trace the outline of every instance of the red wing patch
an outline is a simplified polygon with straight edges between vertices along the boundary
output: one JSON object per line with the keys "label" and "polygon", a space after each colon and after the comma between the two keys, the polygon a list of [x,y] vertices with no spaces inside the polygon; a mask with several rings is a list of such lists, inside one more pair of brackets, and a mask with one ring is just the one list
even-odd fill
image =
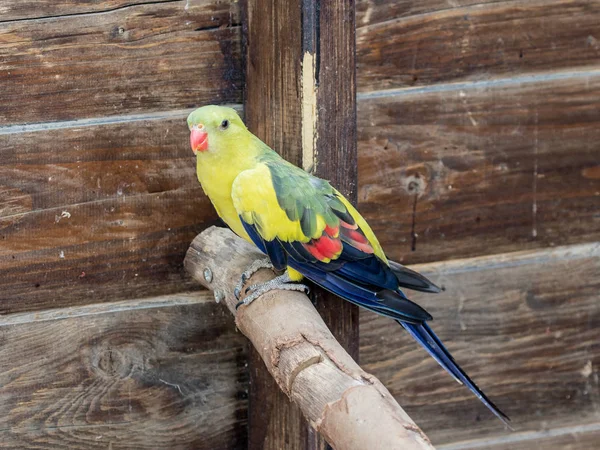
{"label": "red wing patch", "polygon": [[340,220],[341,229],[340,230],[341,239],[346,242],[353,247],[361,251],[373,255],[374,251],[366,237],[359,228],[357,224],[351,225]]}
{"label": "red wing patch", "polygon": [[339,237],[339,227],[334,227],[326,226],[324,232],[320,238],[311,240],[309,243],[303,244],[304,248],[310,252],[314,257],[321,261],[336,259],[342,251],[343,247],[342,243]]}
{"label": "red wing patch", "polygon": [[326,226],[323,234],[320,238],[311,240],[311,241],[302,245],[313,256],[320,261],[325,262],[325,261],[337,259],[342,252],[343,248],[342,241],[363,252],[372,255],[374,251],[364,234],[360,230],[356,224],[351,225],[340,220],[340,226],[336,227]]}

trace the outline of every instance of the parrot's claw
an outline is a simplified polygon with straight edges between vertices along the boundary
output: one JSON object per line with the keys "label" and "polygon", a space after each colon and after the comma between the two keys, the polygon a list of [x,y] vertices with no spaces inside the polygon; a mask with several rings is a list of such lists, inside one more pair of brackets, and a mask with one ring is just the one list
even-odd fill
{"label": "parrot's claw", "polygon": [[304,291],[308,295],[310,291],[309,287],[305,285],[291,282],[291,280],[287,272],[282,275],[262,284],[253,285],[246,289],[246,292],[253,291],[241,301],[236,304],[236,310],[242,305],[248,305],[265,293],[274,290]]}
{"label": "parrot's claw", "polygon": [[243,287],[247,280],[259,270],[262,269],[273,269],[273,266],[268,258],[262,258],[254,261],[251,265],[246,271],[242,273],[240,280],[234,289],[234,294],[237,300],[239,300],[241,293]]}

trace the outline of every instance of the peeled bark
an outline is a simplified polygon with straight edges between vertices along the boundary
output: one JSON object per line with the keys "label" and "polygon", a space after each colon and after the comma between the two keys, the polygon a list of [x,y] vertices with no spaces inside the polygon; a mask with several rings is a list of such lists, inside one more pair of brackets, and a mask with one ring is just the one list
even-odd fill
{"label": "peeled bark", "polygon": [[[336,449],[399,449],[414,450],[433,449],[429,439],[403,410],[377,378],[363,371],[334,338],[306,295],[300,292],[276,290],[266,293],[250,305],[234,309],[237,301],[233,293],[242,273],[255,260],[264,256],[253,246],[226,229],[211,227],[195,238],[186,255],[185,266],[195,279],[215,293],[215,299],[223,302],[234,316],[238,329],[250,340],[261,356],[267,368],[283,392],[298,405],[309,422]],[[253,276],[245,286],[266,281],[276,276],[272,271],[263,269]]]}

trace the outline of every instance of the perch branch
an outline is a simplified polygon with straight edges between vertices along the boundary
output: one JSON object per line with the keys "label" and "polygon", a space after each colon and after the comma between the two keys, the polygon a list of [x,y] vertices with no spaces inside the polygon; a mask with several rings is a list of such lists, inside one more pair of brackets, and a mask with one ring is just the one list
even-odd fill
{"label": "perch branch", "polygon": [[[232,292],[242,273],[255,260],[263,256],[255,248],[226,229],[211,227],[196,237],[186,255],[185,266],[189,273],[203,285],[214,292],[216,301],[223,301],[235,318],[238,329],[251,341],[279,386],[302,411],[313,427],[336,449],[396,449],[413,450],[434,449],[428,438],[404,411],[377,378],[363,371],[334,338],[305,294],[291,291],[272,291],[265,294],[249,306],[242,306],[236,311],[235,306],[237,301]],[[272,271],[263,269],[253,276],[246,285],[267,281],[275,276]]]}

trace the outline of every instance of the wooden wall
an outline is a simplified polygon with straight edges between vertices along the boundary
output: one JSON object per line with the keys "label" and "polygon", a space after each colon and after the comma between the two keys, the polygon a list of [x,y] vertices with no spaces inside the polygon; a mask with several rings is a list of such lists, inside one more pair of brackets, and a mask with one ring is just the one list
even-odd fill
{"label": "wooden wall", "polygon": [[185,119],[190,109],[208,103],[239,105],[242,101],[241,30],[238,4],[214,0],[144,1],[105,0],[92,2],[36,0],[19,2],[0,0],[0,311],[0,448],[223,449],[245,447],[246,436],[247,374],[245,368],[246,343],[226,313],[183,272],[183,256],[194,236],[217,218],[197,182]]}
{"label": "wooden wall", "polygon": [[[241,105],[243,92],[240,3],[211,0],[61,2],[0,0],[0,327],[0,448],[245,448],[247,379],[244,341],[222,309],[197,287],[182,270],[183,255],[193,236],[217,219],[196,181],[184,118],[191,108],[208,103]],[[413,296],[436,316],[433,326],[482,388],[513,418],[515,432],[507,432],[469,393],[440,370],[394,323],[365,313],[361,317],[361,363],[381,379],[441,449],[589,448],[600,432],[598,369],[600,362],[600,243],[600,6],[595,1],[358,0],[357,7],[359,158],[359,204],[392,259],[417,266],[445,288],[443,295]]]}
{"label": "wooden wall", "polygon": [[363,0],[357,5],[359,104],[359,209],[366,215],[391,258],[417,266],[446,290],[441,295],[412,295],[436,317],[432,325],[467,371],[513,420],[514,432],[507,431],[477,400],[438,368],[395,324],[365,312],[361,319],[361,363],[379,377],[441,449],[590,449],[600,430],[600,393],[598,373],[600,362],[600,263],[600,35],[600,3],[592,1],[404,1],[384,2]]}

